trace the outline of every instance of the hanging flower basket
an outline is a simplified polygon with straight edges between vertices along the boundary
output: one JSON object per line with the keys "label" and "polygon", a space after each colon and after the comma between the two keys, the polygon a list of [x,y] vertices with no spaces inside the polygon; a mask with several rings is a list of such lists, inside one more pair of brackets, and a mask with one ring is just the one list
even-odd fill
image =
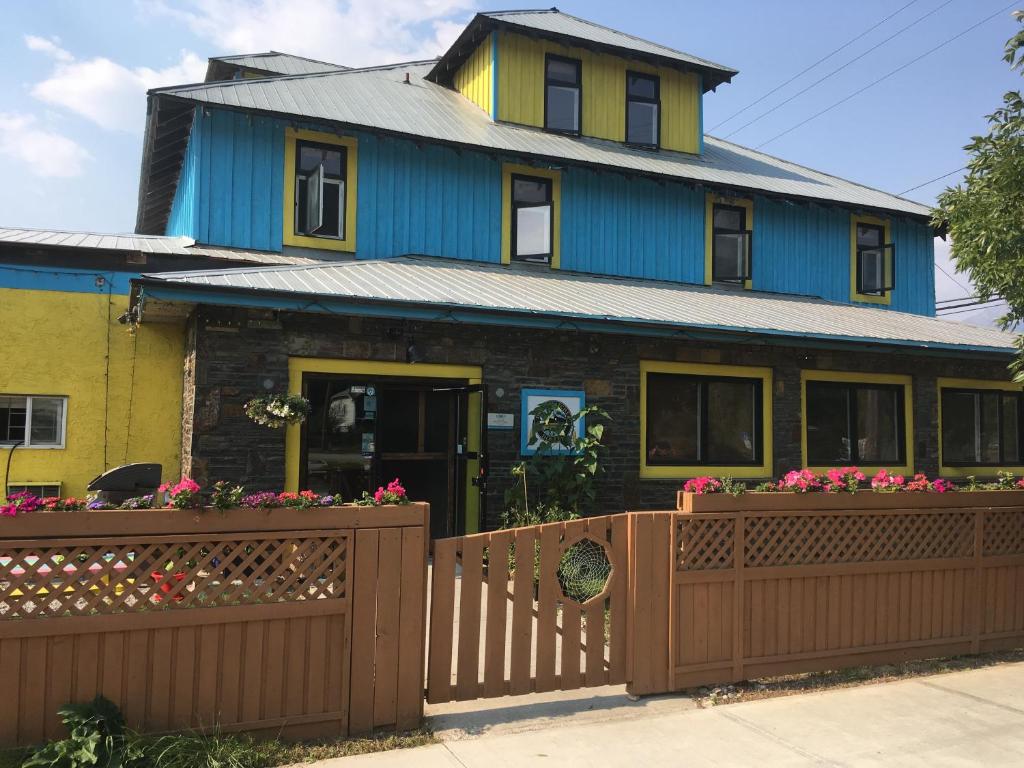
{"label": "hanging flower basket", "polygon": [[308,399],[301,396],[292,394],[284,395],[278,394],[261,396],[250,399],[244,406],[245,413],[251,420],[260,425],[275,429],[281,428],[288,424],[299,424],[305,421],[311,411]]}

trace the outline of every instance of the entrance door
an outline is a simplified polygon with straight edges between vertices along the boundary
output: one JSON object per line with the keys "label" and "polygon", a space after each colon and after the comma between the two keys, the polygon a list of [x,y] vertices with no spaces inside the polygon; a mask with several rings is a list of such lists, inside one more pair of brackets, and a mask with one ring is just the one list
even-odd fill
{"label": "entrance door", "polygon": [[307,373],[303,377],[303,391],[311,405],[311,413],[302,430],[302,450],[300,464],[300,486],[325,494],[339,494],[348,501],[399,478],[411,499],[431,504],[431,534],[434,538],[453,535],[465,529],[465,464],[460,459],[466,443],[465,397],[460,392],[460,382]]}

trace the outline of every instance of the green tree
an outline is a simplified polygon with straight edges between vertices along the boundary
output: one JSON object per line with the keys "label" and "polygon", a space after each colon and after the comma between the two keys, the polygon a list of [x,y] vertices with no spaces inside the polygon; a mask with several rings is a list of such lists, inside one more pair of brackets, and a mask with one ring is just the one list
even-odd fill
{"label": "green tree", "polygon": [[[1006,330],[1015,329],[1024,319],[1024,102],[1020,90],[1005,93],[1001,107],[988,117],[989,130],[986,135],[974,137],[965,148],[970,157],[965,178],[956,187],[948,188],[939,196],[933,222],[937,227],[947,223],[952,242],[952,257],[958,272],[967,272],[981,300],[1000,297],[1008,304],[1007,314],[999,320],[1001,325]],[[1004,58],[1012,68],[1024,74],[1024,28],[1007,42]],[[1024,381],[1024,336],[1017,335],[1018,356],[1011,365],[1016,381]],[[1018,22],[1024,22],[1024,12],[1013,13]]]}

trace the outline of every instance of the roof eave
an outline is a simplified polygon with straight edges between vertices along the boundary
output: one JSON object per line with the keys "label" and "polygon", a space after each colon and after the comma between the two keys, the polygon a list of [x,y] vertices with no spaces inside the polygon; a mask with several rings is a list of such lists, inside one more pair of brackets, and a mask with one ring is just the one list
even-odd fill
{"label": "roof eave", "polygon": [[[145,275],[131,280],[132,306],[146,297],[146,287],[160,289],[165,295],[153,294],[157,300],[172,301],[165,294],[198,294],[204,300],[184,299],[180,303],[193,304],[205,303],[239,307],[258,306],[243,300],[247,296],[264,296],[281,302],[273,309],[328,314],[360,314],[359,309],[378,307],[400,313],[404,310],[417,310],[424,321],[459,321],[458,315],[464,315],[495,324],[532,323],[538,327],[565,328],[587,331],[663,336],[670,335],[696,339],[725,340],[735,343],[786,343],[809,347],[836,349],[863,347],[888,351],[936,355],[963,354],[977,355],[1007,361],[1015,355],[1015,349],[921,341],[858,338],[828,334],[801,333],[721,326],[685,325],[677,323],[577,315],[572,313],[561,314],[503,308],[488,308],[444,303],[326,295],[316,293],[252,287],[222,286],[197,283],[178,283]],[[338,305],[340,311],[329,310],[327,305]],[[433,316],[422,314],[430,311],[438,313]]]}

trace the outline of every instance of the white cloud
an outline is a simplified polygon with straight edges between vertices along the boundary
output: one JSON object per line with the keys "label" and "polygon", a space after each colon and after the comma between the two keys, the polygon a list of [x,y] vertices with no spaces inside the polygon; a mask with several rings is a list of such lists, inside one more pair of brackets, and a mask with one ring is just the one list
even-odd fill
{"label": "white cloud", "polygon": [[38,126],[36,119],[33,115],[15,113],[0,113],[0,153],[22,162],[30,174],[41,177],[54,177],[67,178],[80,175],[84,170],[84,166],[91,156],[84,148],[64,135]]}
{"label": "white cloud", "polygon": [[276,50],[349,66],[365,66],[407,60],[431,58],[441,54],[456,38],[476,3],[472,0],[201,0],[191,0],[185,9],[165,4],[147,6],[185,22],[193,32],[218,46],[220,54],[249,53]]}
{"label": "white cloud", "polygon": [[182,51],[178,62],[163,69],[154,69],[147,67],[128,68],[105,57],[78,60],[51,41],[26,35],[26,43],[30,49],[44,52],[54,57],[56,64],[50,76],[34,85],[31,90],[33,96],[48,104],[62,107],[84,117],[106,129],[134,132],[140,131],[145,118],[145,94],[148,89],[168,85],[196,82],[202,80],[207,63],[191,51]]}
{"label": "white cloud", "polygon": [[45,53],[60,61],[71,61],[73,57],[69,52],[60,47],[59,42],[59,38],[53,37],[48,39],[32,35],[24,35],[25,45],[31,50],[39,52]]}

